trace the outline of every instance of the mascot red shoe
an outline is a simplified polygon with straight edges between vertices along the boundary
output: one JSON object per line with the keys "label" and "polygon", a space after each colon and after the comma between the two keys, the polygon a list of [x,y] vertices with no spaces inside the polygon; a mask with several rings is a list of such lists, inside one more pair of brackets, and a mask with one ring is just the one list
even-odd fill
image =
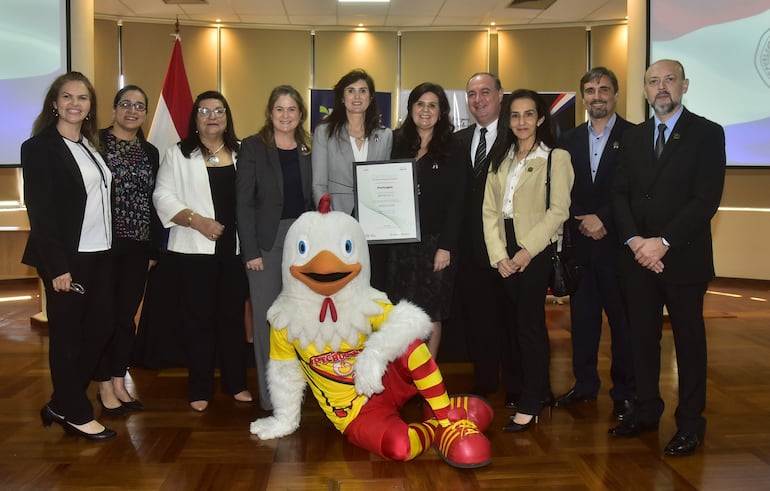
{"label": "mascot red shoe", "polygon": [[[484,400],[473,396],[448,397],[439,369],[423,341],[430,335],[431,321],[421,309],[405,301],[392,306],[385,294],[371,287],[368,245],[363,231],[355,218],[340,212],[329,211],[328,196],[322,199],[318,212],[303,213],[290,228],[284,244],[282,292],[268,311],[271,333],[270,359],[267,369],[268,388],[274,410],[272,416],[252,421],[249,431],[262,439],[278,438],[292,433],[299,427],[303,395],[307,385],[330,421],[352,443],[390,460],[405,461],[416,458],[433,445],[448,464],[463,468],[481,467],[491,463],[490,443],[483,434],[493,418],[493,410]],[[430,407],[423,422],[408,423],[400,418],[399,409],[419,392]]]}

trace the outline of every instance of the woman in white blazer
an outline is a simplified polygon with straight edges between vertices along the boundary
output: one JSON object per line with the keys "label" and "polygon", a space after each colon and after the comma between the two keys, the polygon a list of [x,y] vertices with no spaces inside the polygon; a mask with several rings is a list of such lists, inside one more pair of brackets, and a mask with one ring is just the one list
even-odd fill
{"label": "woman in white blazer", "polygon": [[354,162],[360,161],[389,159],[392,145],[392,130],[380,125],[380,115],[375,96],[375,85],[371,76],[363,70],[355,69],[344,75],[334,87],[334,103],[332,112],[324,118],[314,131],[313,138],[312,166],[313,178],[313,198],[316,206],[322,195],[331,194],[332,209],[350,214],[354,211],[354,193],[353,170]]}
{"label": "woman in white blazer", "polygon": [[235,165],[239,143],[235,134],[229,106],[223,95],[215,91],[206,91],[196,98],[189,121],[187,137],[167,150],[159,169],[153,199],[160,220],[169,231],[167,260],[177,282],[174,298],[179,297],[179,311],[184,332],[183,342],[189,374],[188,393],[190,405],[196,412],[205,410],[213,396],[214,373],[218,358],[221,370],[221,389],[239,401],[247,402],[253,399],[246,387],[246,372],[244,310],[247,291],[244,267],[240,259],[236,228]]}
{"label": "woman in white blazer", "polygon": [[[504,279],[504,288],[512,303],[512,339],[519,345],[522,365],[521,395],[517,405],[518,410],[504,430],[516,432],[526,430],[535,422],[542,407],[550,399],[549,366],[549,340],[546,328],[544,306],[551,265],[548,243],[558,240],[558,232],[569,216],[570,192],[574,178],[569,152],[555,148],[556,142],[551,132],[550,111],[542,96],[528,89],[519,89],[512,93],[501,117],[510,130],[506,135],[511,143],[503,147],[509,149],[502,155],[493,157],[486,185],[482,210],[484,235],[490,261]],[[551,158],[550,207],[546,210],[547,162]]]}

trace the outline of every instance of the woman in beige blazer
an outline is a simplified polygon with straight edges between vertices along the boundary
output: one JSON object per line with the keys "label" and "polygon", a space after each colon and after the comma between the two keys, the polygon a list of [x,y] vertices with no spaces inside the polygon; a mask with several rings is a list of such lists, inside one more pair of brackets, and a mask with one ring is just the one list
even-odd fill
{"label": "woman in beige blazer", "polygon": [[[525,431],[535,422],[544,403],[550,398],[549,377],[549,341],[545,323],[545,298],[551,265],[549,251],[549,242],[558,240],[559,229],[569,216],[570,192],[574,177],[569,152],[555,148],[556,142],[551,132],[549,107],[537,92],[520,88],[512,93],[501,117],[510,130],[506,135],[510,143],[507,152],[493,158],[486,184],[483,206],[483,223],[485,240],[491,265],[496,268],[504,280],[504,287],[511,302],[512,338],[520,347],[522,368],[521,395],[516,412],[504,431]],[[550,208],[546,210],[546,183],[549,154],[551,159],[551,181]]]}

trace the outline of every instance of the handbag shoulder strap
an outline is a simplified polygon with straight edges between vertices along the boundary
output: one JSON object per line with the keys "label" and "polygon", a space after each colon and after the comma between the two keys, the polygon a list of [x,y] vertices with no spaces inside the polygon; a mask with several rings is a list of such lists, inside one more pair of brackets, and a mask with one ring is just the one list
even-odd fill
{"label": "handbag shoulder strap", "polygon": [[547,165],[546,188],[546,210],[550,209],[550,193],[551,171],[551,165],[552,161],[551,159],[552,153],[552,149],[548,152]]}

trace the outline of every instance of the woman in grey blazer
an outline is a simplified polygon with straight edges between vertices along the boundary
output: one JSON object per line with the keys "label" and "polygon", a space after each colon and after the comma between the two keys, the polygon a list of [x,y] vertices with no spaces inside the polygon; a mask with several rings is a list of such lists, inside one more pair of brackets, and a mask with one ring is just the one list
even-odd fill
{"label": "woman in grey blazer", "polygon": [[380,116],[375,97],[375,85],[371,76],[363,70],[355,69],[344,75],[334,87],[334,103],[332,112],[321,121],[314,131],[312,160],[313,178],[313,198],[315,205],[325,193],[331,195],[332,209],[351,214],[354,208],[353,169],[354,162],[359,161],[389,159],[392,145],[392,130],[380,126]]}
{"label": "woman in grey blazer", "polygon": [[314,209],[311,188],[312,176],[309,145],[310,136],[302,126],[308,116],[304,102],[298,91],[290,86],[283,85],[272,89],[265,111],[265,122],[260,132],[243,140],[236,175],[236,213],[243,260],[246,266],[252,310],[254,347],[261,409],[272,410],[266,379],[266,369],[269,358],[269,329],[265,313],[282,289],[281,266],[284,238],[289,227],[301,213]]}

